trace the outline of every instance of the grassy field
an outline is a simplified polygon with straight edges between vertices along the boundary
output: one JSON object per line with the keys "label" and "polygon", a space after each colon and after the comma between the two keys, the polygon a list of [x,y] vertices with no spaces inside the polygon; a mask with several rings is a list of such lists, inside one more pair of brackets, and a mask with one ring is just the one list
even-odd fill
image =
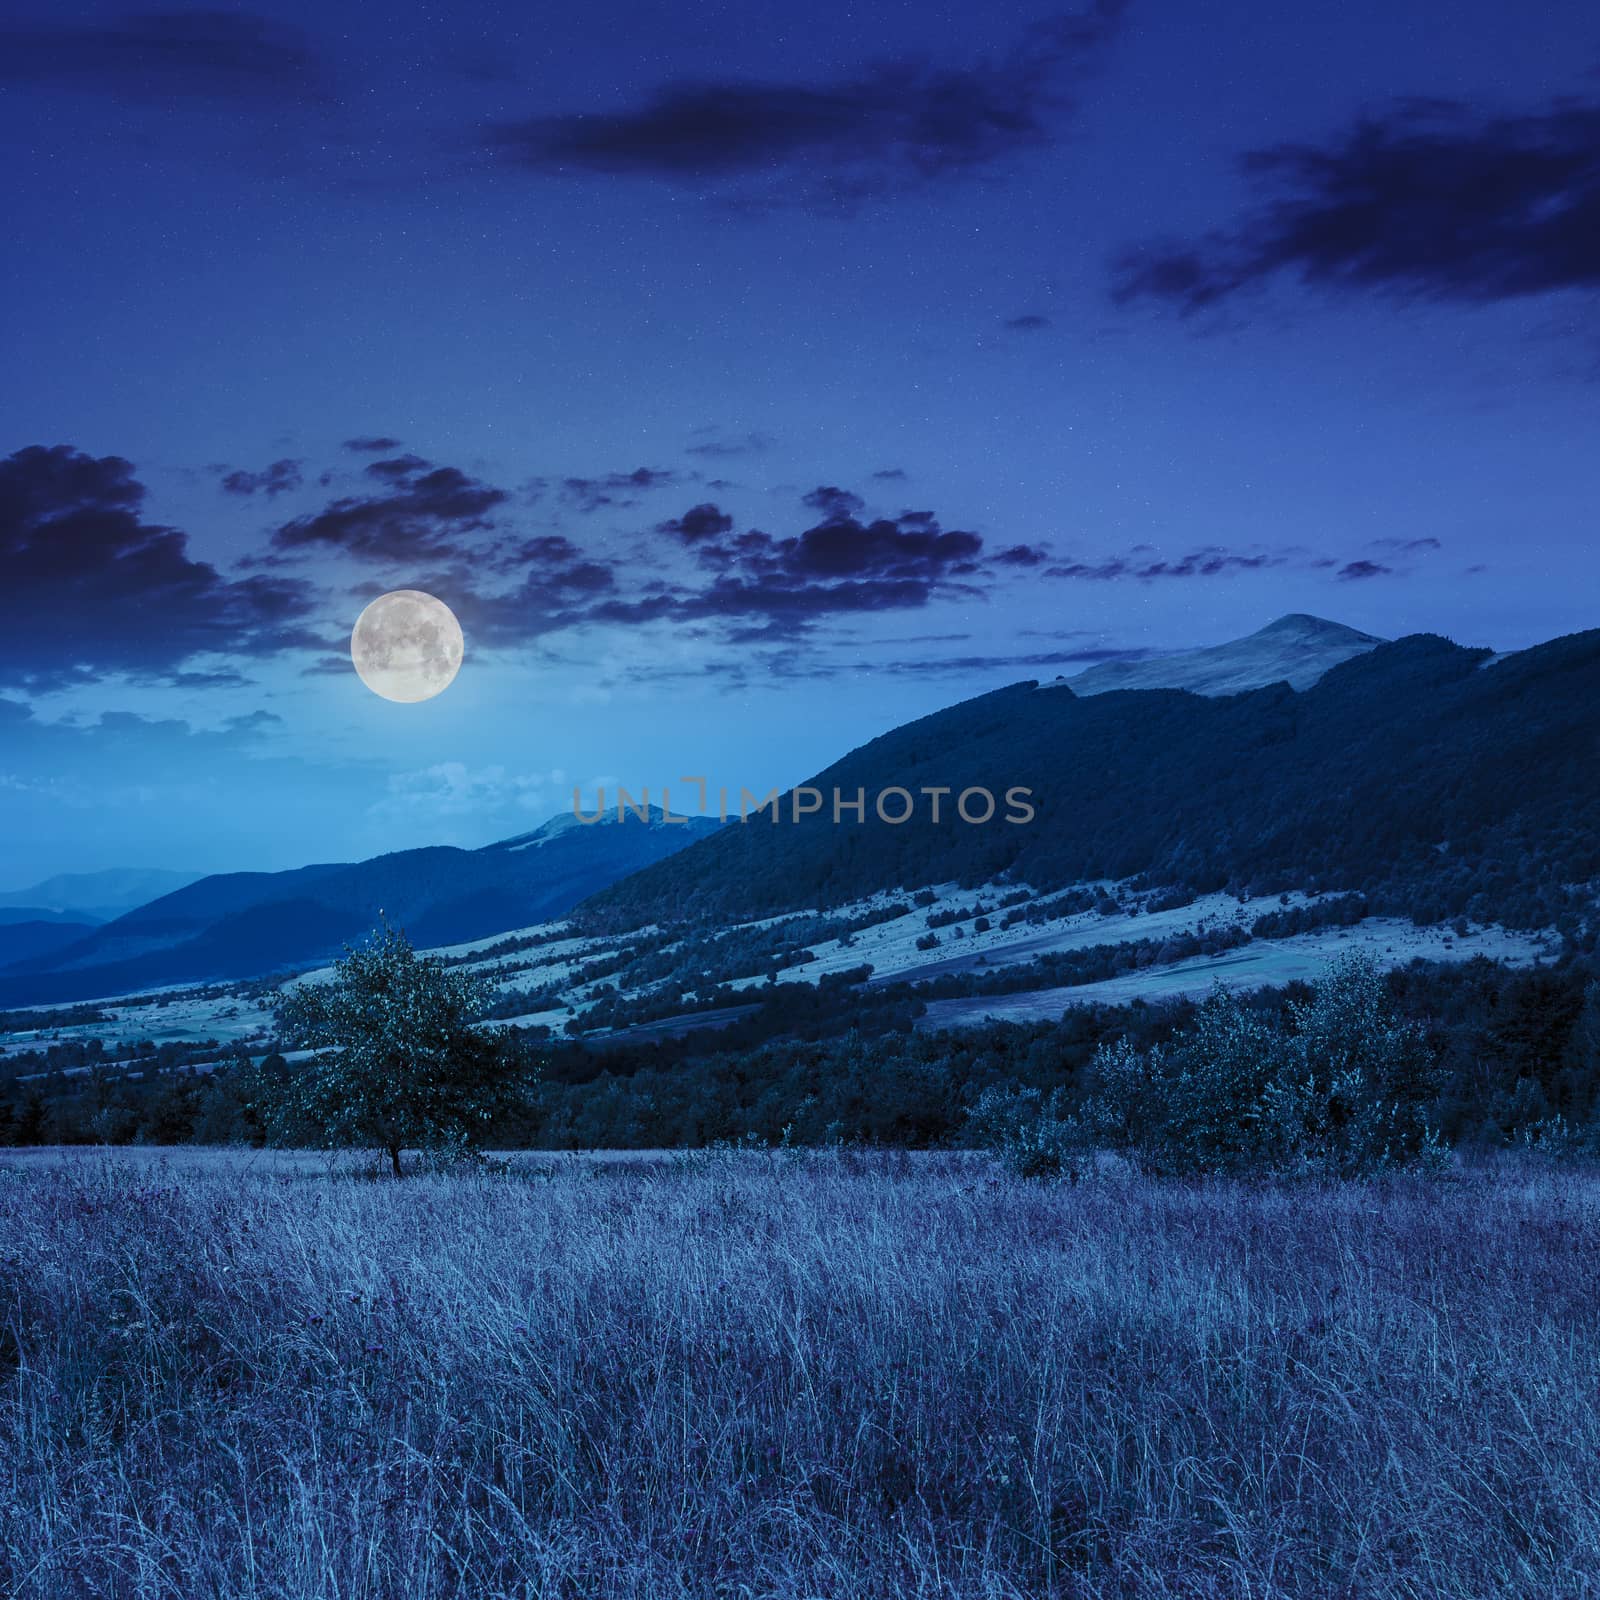
{"label": "grassy field", "polygon": [[502,1175],[373,1181],[314,1159],[9,1158],[0,1151],[0,1594],[19,1597],[607,1597],[1150,1596],[1227,1597],[1574,1597],[1600,1594],[1600,1186],[1584,1177],[1526,1172],[1365,1189],[1166,1185],[1110,1175],[1075,1186],[1032,1186],[955,1158],[729,1155],[623,1163],[548,1161]]}

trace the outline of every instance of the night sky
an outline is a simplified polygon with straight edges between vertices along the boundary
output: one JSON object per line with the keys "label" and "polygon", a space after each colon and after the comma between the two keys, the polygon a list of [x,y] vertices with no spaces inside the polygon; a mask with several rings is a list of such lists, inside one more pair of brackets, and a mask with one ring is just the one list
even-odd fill
{"label": "night sky", "polygon": [[[894,724],[1003,683],[1068,674],[1109,656],[1217,642],[1302,610],[1385,635],[1426,630],[1509,649],[1595,624],[1600,420],[1600,23],[1591,1],[1369,0],[1302,9],[1273,0],[1112,0],[1076,13],[986,4],[358,6],[329,2],[249,9],[8,8],[0,32],[0,350],[0,890],[64,870],[277,868],[427,843],[486,844],[567,808],[573,783],[788,785]],[[426,588],[460,615],[468,658],[455,685],[421,706],[380,701],[351,671],[348,632],[365,602],[389,588]]]}

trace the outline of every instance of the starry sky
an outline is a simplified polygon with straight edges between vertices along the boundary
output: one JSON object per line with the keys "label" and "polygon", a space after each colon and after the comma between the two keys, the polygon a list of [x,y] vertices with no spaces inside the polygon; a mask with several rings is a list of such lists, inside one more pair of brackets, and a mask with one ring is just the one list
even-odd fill
{"label": "starry sky", "polygon": [[[349,5],[132,11],[114,5],[10,5],[0,26],[0,349],[0,889],[100,867],[277,868],[429,843],[485,844],[567,809],[574,783],[788,785],[894,724],[1002,684],[1244,634],[1292,610],[1391,636],[1420,630],[1509,649],[1596,624],[1600,413],[1600,21],[1588,0],[1363,0],[1307,9],[1264,0],[842,4]],[[390,588],[426,588],[461,617],[467,662],[445,695],[411,707],[372,696],[350,668],[349,629],[365,602]]]}

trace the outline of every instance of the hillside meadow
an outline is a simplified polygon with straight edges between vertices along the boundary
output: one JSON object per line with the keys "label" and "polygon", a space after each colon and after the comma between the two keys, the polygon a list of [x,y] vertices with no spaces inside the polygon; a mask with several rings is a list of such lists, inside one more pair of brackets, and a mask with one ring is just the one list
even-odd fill
{"label": "hillside meadow", "polygon": [[1600,1591],[1600,1182],[1579,1172],[1508,1167],[1370,1186],[1159,1183],[1110,1170],[1076,1184],[1029,1184],[967,1156],[726,1152],[611,1160],[540,1158],[483,1173],[374,1180],[352,1161],[202,1152],[37,1152],[0,1155],[0,1593],[17,1597],[260,1597],[273,1600],[594,1597],[1113,1597],[1574,1597]]}

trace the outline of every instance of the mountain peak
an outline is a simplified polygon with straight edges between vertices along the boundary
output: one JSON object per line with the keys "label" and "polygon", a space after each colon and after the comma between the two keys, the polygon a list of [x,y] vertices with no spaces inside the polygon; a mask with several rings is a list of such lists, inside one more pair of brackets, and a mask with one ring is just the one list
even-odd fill
{"label": "mountain peak", "polygon": [[1291,613],[1278,618],[1246,637],[1215,646],[1163,654],[1143,660],[1106,662],[1045,687],[1064,685],[1080,696],[1135,689],[1180,689],[1207,696],[1233,695],[1284,681],[1297,691],[1308,688],[1332,668],[1387,641],[1337,622],[1303,613]]}
{"label": "mountain peak", "polygon": [[[572,810],[563,811],[530,832],[499,841],[485,848],[489,850],[505,850],[518,851],[545,846],[574,832],[601,827],[633,826],[635,831],[642,827],[657,831],[668,826],[664,809],[653,802],[647,805],[647,819],[641,819],[632,807],[619,817],[616,802],[612,801],[598,817],[590,813],[581,818]],[[689,838],[715,825],[712,819],[691,813],[688,817]],[[674,811],[672,827],[684,826],[684,818]],[[586,807],[592,802],[584,801]]]}
{"label": "mountain peak", "polygon": [[1247,638],[1285,637],[1333,639],[1370,645],[1388,642],[1380,637],[1367,634],[1341,623],[1306,613],[1290,613],[1276,619]]}

